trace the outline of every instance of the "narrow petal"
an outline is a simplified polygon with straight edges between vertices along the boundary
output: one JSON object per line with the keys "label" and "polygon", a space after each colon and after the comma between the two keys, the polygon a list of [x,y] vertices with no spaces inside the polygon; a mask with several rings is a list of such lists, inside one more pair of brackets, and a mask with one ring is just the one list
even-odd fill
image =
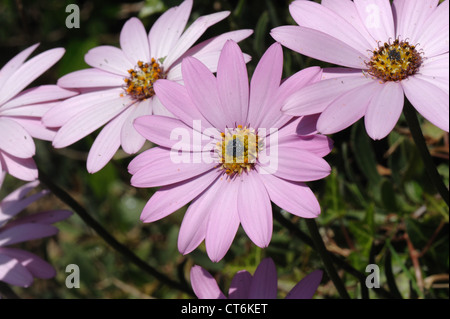
{"label": "narrow petal", "polygon": [[67,88],[78,88],[101,87],[121,87],[124,83],[124,76],[115,74],[94,68],[89,68],[91,69],[86,69],[72,72],[58,79],[58,85]]}
{"label": "narrow petal", "polygon": [[125,110],[128,106],[135,102],[125,97],[116,96],[116,97],[104,100],[90,106],[90,108],[76,115],[61,127],[53,141],[53,146],[56,148],[62,148],[72,144],[83,138],[105,124],[120,113]]}
{"label": "narrow petal", "polygon": [[286,295],[285,299],[311,299],[315,293],[322,279],[323,271],[319,270],[315,270],[302,279],[297,285],[293,287],[291,291]]}
{"label": "narrow petal", "polygon": [[401,82],[406,96],[411,103],[421,115],[433,124],[445,131],[449,133],[449,94],[433,84],[418,77],[413,76]]}
{"label": "narrow petal", "polygon": [[0,255],[5,255],[17,260],[26,268],[33,277],[44,279],[49,279],[55,277],[56,273],[55,269],[47,262],[41,258],[36,255],[26,251],[20,249],[10,248],[0,248]]}
{"label": "narrow petal", "polygon": [[117,116],[112,120],[100,131],[90,149],[88,156],[86,165],[89,173],[94,173],[99,171],[110,161],[120,146],[121,140],[120,138],[122,126],[131,112],[131,109],[129,108]]}
{"label": "narrow petal", "polygon": [[207,253],[212,262],[216,262],[220,261],[225,256],[231,245],[237,232],[240,222],[237,203],[238,197],[239,186],[238,182],[228,180],[224,178],[219,178],[215,183],[220,189],[214,200],[212,201],[212,205],[208,207],[210,211],[207,226],[205,238],[205,244]]}
{"label": "narrow petal", "polygon": [[371,99],[382,88],[377,81],[371,81],[370,83],[359,86],[338,97],[325,109],[319,118],[317,125],[318,131],[323,134],[331,134],[342,130],[348,127],[364,116]]}
{"label": "narrow petal", "polygon": [[[275,96],[280,85],[283,67],[283,53],[281,45],[278,43],[273,43],[261,58],[253,74],[250,85],[250,95],[248,117],[248,122],[255,127],[265,127],[260,124],[269,111]],[[277,112],[281,114],[280,110]]]}
{"label": "narrow petal", "polygon": [[147,33],[142,23],[138,18],[132,17],[125,23],[121,31],[120,36],[120,45],[123,51],[129,60],[133,64],[137,64],[138,61],[146,62],[150,62],[150,52],[149,41],[147,37]]}
{"label": "narrow petal", "polygon": [[392,131],[401,115],[403,109],[404,99],[404,93],[401,84],[393,82],[388,82],[379,85],[383,87],[374,95],[369,104],[365,116],[365,124],[367,133],[372,139],[377,140],[384,138]]}
{"label": "narrow petal", "polygon": [[[52,141],[56,133],[56,129],[46,128],[42,123],[41,118],[37,117],[26,116],[16,117],[11,117],[15,122],[23,127],[26,127],[28,132],[32,138],[48,141]],[[47,110],[50,108],[45,107],[41,108]],[[42,110],[38,110],[39,113]]]}
{"label": "narrow petal", "polygon": [[300,26],[320,31],[332,37],[340,40],[358,51],[363,52],[368,49],[371,49],[371,45],[355,28],[343,18],[325,6],[317,3],[305,1],[295,1],[288,7],[293,18]]}
{"label": "narrow petal", "polygon": [[[28,190],[30,186],[36,185],[34,181],[33,183],[29,183],[23,186],[3,199],[0,205],[0,225],[6,221],[12,218],[32,203],[46,195],[49,191],[41,191],[30,196],[23,198]],[[9,226],[13,223],[11,222],[7,225]]]}
{"label": "narrow petal", "polygon": [[449,90],[449,53],[441,54],[441,55],[425,59],[421,66],[418,74],[415,74],[415,77],[418,77],[422,79],[427,80],[437,86],[443,90],[448,94]]}
{"label": "narrow petal", "polygon": [[313,135],[318,133],[316,128],[318,119],[320,115],[320,113],[316,113],[318,114],[314,114],[301,117],[300,120],[297,125],[296,130],[296,134],[300,135],[301,136]]}
{"label": "narrow petal", "polygon": [[333,142],[328,136],[322,135],[317,134],[305,136],[301,136],[294,134],[289,135],[284,135],[278,139],[278,147],[287,147],[296,148],[310,152],[317,155],[321,157],[328,155],[331,151],[333,147]]}
{"label": "narrow petal", "polygon": [[17,286],[26,287],[30,286],[33,282],[33,277],[29,271],[16,259],[0,253],[0,280],[9,284]]}
{"label": "narrow petal", "polygon": [[247,116],[249,104],[249,86],[246,66],[242,52],[237,44],[229,39],[225,45],[220,56],[217,74],[217,82],[219,94],[223,109],[234,119],[235,123],[242,125],[247,125]]}
{"label": "narrow petal", "polygon": [[151,108],[151,101],[152,100],[148,99],[144,101],[138,102],[131,106],[131,113],[127,115],[126,119],[121,129],[121,137],[120,137],[122,148],[126,153],[130,154],[134,154],[141,149],[145,142],[145,138],[140,134],[138,132],[133,125],[135,119],[146,115],[150,115],[152,111]]}
{"label": "narrow petal", "polygon": [[51,236],[57,234],[58,230],[56,227],[50,225],[42,224],[38,224],[28,223],[26,224],[22,224],[9,228],[0,231],[0,246],[10,245],[22,242],[41,238]]}
{"label": "narrow petal", "polygon": [[183,59],[182,66],[182,73],[186,89],[192,101],[200,112],[214,127],[224,131],[226,127],[234,124],[233,120],[228,113],[223,110],[219,97],[216,78],[206,66],[196,59],[191,57]]}
{"label": "narrow petal", "polygon": [[239,184],[238,206],[239,218],[246,233],[253,242],[258,246],[263,248],[268,246],[272,236],[273,224],[272,209],[269,196],[259,175],[259,174],[252,172],[243,177]]}
{"label": "narrow petal", "polygon": [[185,28],[192,8],[193,0],[185,0],[178,6],[171,8],[161,15],[152,26],[148,36],[151,50],[151,57],[165,58],[176,44]]}
{"label": "narrow petal", "polygon": [[45,211],[38,213],[27,215],[13,220],[8,223],[3,229],[12,227],[13,226],[27,223],[48,224],[52,224],[66,219],[72,215],[72,212],[67,210],[48,210],[50,211]]}
{"label": "narrow petal", "polygon": [[364,25],[368,31],[376,41],[386,42],[390,39],[395,39],[395,29],[391,5],[389,0],[355,0],[354,2],[359,15]]}
{"label": "narrow petal", "polygon": [[38,171],[35,163],[32,158],[28,158],[24,159],[15,157],[7,153],[5,153],[0,150],[0,160],[2,163],[2,169],[6,170],[9,174],[19,179],[26,181],[35,181],[38,177]]}
{"label": "narrow petal", "polygon": [[199,175],[184,181],[161,187],[150,199],[145,206],[140,217],[141,221],[148,223],[161,219],[174,212],[187,204],[191,201],[212,184],[218,175],[211,171]]}
{"label": "narrow petal", "polygon": [[20,125],[11,119],[0,117],[0,130],[3,134],[0,135],[0,150],[1,150],[10,154],[13,156],[21,158],[29,158],[35,155],[35,145],[33,140],[29,133]]}
{"label": "narrow petal", "polygon": [[157,96],[153,96],[153,97],[151,100],[151,104],[150,106],[151,110],[151,114],[164,116],[168,117],[175,118],[175,117],[167,108],[163,106],[161,102]]}
{"label": "narrow petal", "polygon": [[9,78],[24,62],[39,45],[39,43],[37,43],[22,51],[10,60],[1,68],[0,73],[0,89]]}
{"label": "narrow petal", "polygon": [[65,51],[63,48],[56,48],[44,52],[34,57],[19,67],[9,78],[0,89],[0,105],[12,98],[26,87],[42,74],[55,64],[63,55]]}
{"label": "narrow petal", "polygon": [[325,33],[310,28],[295,26],[282,26],[271,30],[271,36],[283,45],[292,50],[319,60],[335,64],[360,69],[365,69],[366,67],[364,62],[367,58],[367,52],[362,52],[350,46],[344,42]]}
{"label": "narrow petal", "polygon": [[223,11],[204,16],[202,16],[195,20],[181,36],[175,45],[168,54],[164,62],[164,66],[168,68],[190,48],[203,34],[209,27],[213,25],[226,18],[231,12]]}
{"label": "narrow petal", "polygon": [[321,210],[319,203],[313,192],[311,190],[306,184],[299,182],[294,182],[279,178],[274,175],[268,174],[260,174],[261,178],[268,193],[271,201],[275,203],[276,205],[294,215],[304,218],[315,218],[320,214]]}
{"label": "narrow petal", "polygon": [[134,68],[135,64],[131,63],[126,56],[122,50],[116,47],[110,46],[99,46],[92,49],[87,52],[84,58],[86,63],[92,67],[108,72],[122,76],[126,77],[130,76],[127,71]]}
{"label": "narrow petal", "polygon": [[248,272],[244,270],[240,271],[238,271],[233,278],[230,285],[228,293],[228,298],[231,299],[247,299],[249,298],[249,294],[251,283],[253,278],[251,274]]}
{"label": "narrow petal", "polygon": [[216,281],[209,272],[199,266],[195,265],[191,268],[190,277],[191,285],[196,295],[199,299],[226,299],[225,295],[221,291]]}
{"label": "narrow petal", "polygon": [[275,265],[272,259],[268,258],[264,258],[258,266],[253,276],[253,279],[251,283],[249,295],[249,299],[277,299],[277,274]]}

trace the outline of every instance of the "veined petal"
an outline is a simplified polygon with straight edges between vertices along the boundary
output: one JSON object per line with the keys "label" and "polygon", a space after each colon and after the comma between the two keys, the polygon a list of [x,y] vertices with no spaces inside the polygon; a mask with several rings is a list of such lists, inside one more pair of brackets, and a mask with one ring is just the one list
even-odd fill
{"label": "veined petal", "polygon": [[247,299],[249,298],[249,294],[251,283],[253,278],[251,274],[248,272],[244,270],[240,271],[238,271],[233,278],[230,285],[228,293],[228,298],[231,299]]}
{"label": "veined petal", "polygon": [[35,155],[35,145],[33,140],[29,133],[20,125],[13,120],[3,117],[0,120],[0,132],[3,132],[0,135],[0,150],[8,153],[16,157],[23,158],[29,158]]}
{"label": "veined petal", "polygon": [[3,85],[9,78],[24,62],[39,45],[39,43],[37,43],[22,51],[10,60],[4,65],[0,71],[0,89]]}
{"label": "veined petal", "polygon": [[127,115],[126,119],[121,129],[121,137],[120,137],[122,148],[126,153],[130,154],[134,154],[141,149],[145,142],[145,138],[140,134],[138,132],[133,125],[134,121],[138,118],[142,116],[150,115],[152,113],[152,109],[151,98],[143,101],[138,102],[131,106],[131,113]]}
{"label": "veined petal", "polygon": [[7,256],[20,262],[28,271],[33,277],[44,279],[48,279],[53,278],[56,274],[55,269],[47,262],[41,258],[36,255],[26,251],[18,249],[12,248],[0,248],[0,255]]}
{"label": "veined petal", "polygon": [[68,74],[58,79],[58,85],[67,88],[78,88],[101,87],[120,87],[124,85],[124,75],[118,75],[98,69],[91,68],[89,69],[79,70]]}
{"label": "veined petal", "polygon": [[272,259],[268,258],[264,258],[258,266],[253,276],[253,279],[251,283],[249,294],[249,299],[276,299],[277,295],[277,274],[275,265]]}
{"label": "veined petal", "polygon": [[58,231],[58,229],[52,225],[40,224],[27,223],[14,226],[0,231],[0,247],[14,244],[22,242],[55,235]]}
{"label": "veined petal", "polygon": [[386,42],[390,39],[395,39],[395,31],[394,22],[391,5],[389,0],[355,0],[354,2],[358,13],[364,25],[368,31],[376,41]]}
{"label": "veined petal", "polygon": [[196,295],[199,299],[226,299],[225,295],[221,291],[212,275],[200,266],[194,265],[191,269],[190,273],[190,277],[191,285]]}
{"label": "veined petal", "polygon": [[123,51],[128,58],[131,63],[135,64],[139,61],[145,62],[150,62],[150,52],[149,41],[147,37],[147,33],[142,23],[138,18],[132,17],[125,23],[121,31],[120,36],[120,45]]}
{"label": "veined petal", "polygon": [[26,181],[35,181],[38,177],[38,171],[35,163],[32,158],[28,158],[24,159],[13,156],[0,150],[0,160],[2,169],[7,171],[11,175],[19,179]]}
{"label": "veined petal", "polygon": [[0,280],[9,284],[24,287],[30,286],[33,282],[33,277],[29,271],[16,259],[0,253]]}
{"label": "veined petal", "polygon": [[129,61],[124,52],[120,49],[116,47],[110,46],[99,46],[92,49],[87,52],[84,58],[86,63],[92,67],[108,72],[122,76],[128,77],[129,75],[127,71],[134,68],[136,66]]}

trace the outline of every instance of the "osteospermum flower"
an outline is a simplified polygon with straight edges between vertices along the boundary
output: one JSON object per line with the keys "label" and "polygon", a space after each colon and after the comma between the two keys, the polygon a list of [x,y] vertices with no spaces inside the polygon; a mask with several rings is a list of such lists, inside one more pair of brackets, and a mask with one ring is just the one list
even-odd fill
{"label": "osteospermum flower", "polygon": [[[13,218],[29,205],[49,193],[46,190],[37,192],[31,195],[27,196],[40,182],[34,181],[20,187],[5,197],[0,203],[0,280],[9,284],[18,286],[27,287],[33,283],[34,278],[48,279],[55,276],[55,270],[50,264],[34,254],[27,251],[9,246],[27,241],[55,235],[59,230],[50,224],[69,218],[71,212],[64,210],[52,210],[29,215],[18,218]],[[5,173],[0,173],[0,189],[2,185]]]}
{"label": "osteospermum flower", "polygon": [[59,78],[58,85],[67,88],[80,88],[88,92],[60,104],[45,115],[43,121],[48,127],[61,127],[53,141],[54,148],[63,148],[79,140],[104,125],[91,148],[87,160],[87,170],[92,173],[97,172],[109,162],[120,146],[127,154],[134,154],[142,148],[145,140],[133,127],[133,120],[141,115],[157,114],[170,115],[155,95],[154,83],[160,79],[182,82],[180,61],[183,57],[194,56],[206,64],[212,71],[216,70],[220,51],[227,39],[241,41],[251,34],[252,30],[240,30],[226,33],[191,47],[209,27],[229,16],[229,11],[215,13],[197,18],[184,32],[192,7],[192,0],[185,0],[180,6],[169,9],[152,25],[148,36],[141,21],[136,18],[131,18],[125,23],[120,34],[120,49],[112,46],[101,46],[90,50],[85,56],[85,60],[92,68],[74,72]]}
{"label": "osteospermum flower", "polygon": [[[269,258],[264,258],[258,266],[253,276],[247,270],[242,270],[236,273],[231,282],[228,292],[228,299],[277,299],[277,272],[274,262]],[[190,275],[191,284],[195,294],[200,299],[226,299],[227,297],[222,292],[213,276],[208,271],[196,265],[191,268]],[[306,276],[299,282],[295,285],[285,297],[285,299],[312,299],[321,281],[323,274],[322,270],[315,270]]]}
{"label": "osteospermum flower", "polygon": [[[151,198],[143,209],[141,221],[150,222],[163,218],[192,201],[183,219],[178,240],[179,251],[185,254],[193,250],[205,239],[208,256],[214,261],[220,260],[228,250],[240,224],[253,242],[260,247],[266,247],[271,239],[273,223],[271,201],[293,214],[311,219],[319,215],[320,207],[316,198],[305,182],[323,178],[330,173],[330,166],[322,157],[328,154],[332,147],[329,139],[312,131],[315,116],[298,119],[282,114],[280,110],[281,103],[297,90],[320,79],[322,69],[314,67],[301,71],[286,80],[280,86],[283,59],[281,45],[276,43],[269,48],[257,66],[249,87],[244,57],[237,44],[230,40],[225,45],[220,56],[216,78],[198,59],[190,57],[183,59],[182,70],[185,86],[163,79],[155,83],[155,92],[165,107],[179,119],[161,116],[144,116],[135,120],[135,127],[144,137],[161,146],[150,149],[139,155],[129,164],[129,171],[132,175],[131,184],[137,187],[153,187],[162,186]],[[309,136],[298,136],[295,129],[304,134]]]}
{"label": "osteospermum flower", "polygon": [[25,62],[32,52],[37,48],[38,44],[34,44],[17,55],[1,68],[0,73],[0,172],[5,171],[17,178],[28,181],[35,180],[38,176],[37,168],[33,159],[35,152],[34,138],[51,141],[56,133],[41,124],[41,116],[50,109],[57,101],[78,94],[75,92],[63,89],[55,85],[45,85],[21,91],[57,62],[64,53],[64,48],[57,48],[46,51]]}
{"label": "osteospermum flower", "polygon": [[418,112],[435,125],[448,132],[449,124],[449,0],[438,5],[439,0],[394,0],[391,8],[390,0],[323,0],[321,5],[310,1],[295,1],[290,6],[290,13],[299,26],[284,26],[273,29],[271,33],[274,38],[288,48],[314,58],[347,67],[352,69],[333,69],[330,73],[324,72],[325,80],[291,97],[282,109],[289,114],[300,115],[322,112],[317,124],[318,131],[325,134],[335,133],[351,125],[364,116],[366,131],[372,139],[382,139],[393,129],[401,114],[405,95]]}

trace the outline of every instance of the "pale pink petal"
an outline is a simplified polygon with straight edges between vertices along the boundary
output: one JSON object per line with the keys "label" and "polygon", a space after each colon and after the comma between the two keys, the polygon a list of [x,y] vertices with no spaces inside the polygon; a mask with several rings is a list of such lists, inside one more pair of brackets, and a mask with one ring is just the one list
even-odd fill
{"label": "pale pink petal", "polygon": [[[56,134],[56,130],[45,127],[42,123],[41,119],[37,117],[13,117],[12,119],[17,123],[23,127],[26,127],[28,132],[31,137],[47,141],[52,141]],[[49,108],[44,108],[47,109]]]}
{"label": "pale pink petal", "polygon": [[10,60],[1,68],[0,73],[0,89],[4,84],[9,78],[24,62],[39,45],[39,43],[37,43],[33,45],[22,51]]}
{"label": "pale pink petal", "polygon": [[0,89],[0,105],[9,100],[25,88],[32,82],[56,63],[63,55],[65,51],[63,48],[56,48],[44,52],[34,57],[19,67],[7,80]]}
{"label": "pale pink petal", "polygon": [[160,100],[164,107],[165,107],[173,114],[187,125],[193,127],[195,121],[201,121],[201,128],[214,127],[204,117],[193,103],[187,92],[186,88],[182,85],[168,80],[159,80],[155,82],[154,87],[156,95]]}
{"label": "pale pink petal", "polygon": [[239,47],[235,42],[228,40],[222,50],[219,61],[217,75],[217,82],[219,94],[223,109],[231,117],[232,117],[237,125],[247,125],[247,120],[249,97],[249,86],[246,66],[242,52]]}
{"label": "pale pink petal", "polygon": [[366,67],[364,61],[367,57],[367,52],[359,51],[340,40],[320,31],[304,27],[294,26],[282,26],[271,30],[271,36],[283,45],[292,50],[319,60],[335,64],[360,69],[365,69]]}
{"label": "pale pink petal", "polygon": [[116,89],[111,89],[81,94],[68,99],[61,102],[56,105],[45,114],[43,115],[42,120],[45,125],[49,127],[60,127],[67,123],[72,118],[79,114],[92,108],[96,104],[98,104],[105,100],[111,100],[120,97],[122,90],[115,88]]}
{"label": "pale pink petal", "polygon": [[228,292],[228,298],[231,299],[248,299],[251,283],[253,278],[251,274],[245,270],[241,270],[236,273],[231,282]]}
{"label": "pale pink petal", "polygon": [[27,223],[29,224],[22,224],[9,228],[0,231],[0,246],[5,246],[36,239],[50,236],[55,235],[58,231],[58,229],[51,225]]}
{"label": "pale pink petal", "polygon": [[28,158],[24,159],[15,157],[6,153],[0,151],[0,160],[2,163],[2,169],[6,170],[9,174],[19,179],[26,181],[35,181],[38,177],[38,171],[35,163],[32,158]]}
{"label": "pale pink petal", "polygon": [[17,286],[26,287],[30,286],[33,282],[33,277],[31,274],[18,260],[2,254],[0,252],[0,280],[9,284]]}
{"label": "pale pink petal", "polygon": [[424,23],[427,17],[434,11],[440,0],[395,0],[393,3],[393,8],[396,20],[396,35],[403,40],[407,38],[410,43],[414,44],[418,43],[418,36],[424,27]]}
{"label": "pale pink petal", "polygon": [[288,114],[300,116],[301,115],[309,115],[323,112],[331,103],[339,97],[351,91],[358,91],[366,85],[373,83],[373,80],[364,76],[361,72],[356,72],[353,76],[337,77],[311,84],[301,89],[297,92],[292,94],[286,101],[282,107],[282,111]]}
{"label": "pale pink petal", "polygon": [[389,0],[355,0],[354,2],[358,13],[364,25],[368,31],[376,41],[386,42],[390,39],[395,39],[395,31],[394,22],[391,5]]}
{"label": "pale pink petal", "polygon": [[322,0],[321,3],[324,6],[330,9],[335,13],[342,17],[354,27],[366,40],[370,45],[368,49],[372,48],[376,48],[379,46],[375,40],[370,34],[365,27],[356,9],[354,2],[350,0]]}
{"label": "pale pink petal", "polygon": [[219,12],[204,16],[202,16],[195,20],[185,31],[180,37],[173,48],[168,52],[167,56],[164,61],[164,66],[168,68],[177,60],[199,39],[208,28],[213,25],[226,18],[231,12],[225,11],[223,12]]}
{"label": "pale pink petal", "polygon": [[158,148],[159,154],[148,161],[145,167],[142,168],[135,172],[131,179],[131,184],[136,187],[155,187],[167,185],[179,182],[201,174],[209,170],[213,169],[216,164],[214,163],[206,164],[201,162],[199,163],[182,163],[184,162],[177,163],[172,160],[170,150]]}
{"label": "pale pink petal", "polygon": [[47,262],[41,258],[29,252],[23,250],[12,248],[0,248],[0,256],[5,255],[17,260],[26,268],[33,277],[44,279],[49,279],[55,277],[56,273],[55,269]]}
{"label": "pale pink petal", "polygon": [[251,172],[238,181],[239,188],[238,199],[238,204],[239,218],[246,233],[253,242],[258,246],[263,248],[268,246],[272,237],[273,223],[272,210],[269,196],[259,175],[255,172]]}
{"label": "pale pink petal", "polygon": [[294,182],[279,178],[274,175],[268,174],[260,174],[261,178],[268,193],[271,201],[275,203],[276,205],[294,215],[304,218],[315,218],[320,214],[321,210],[319,203],[313,192],[311,190],[306,184],[299,182]]}
{"label": "pale pink petal", "polygon": [[33,105],[44,102],[48,102],[57,100],[64,99],[74,96],[78,94],[78,92],[71,90],[67,90],[56,85],[44,85],[36,87],[23,91],[15,97],[6,103],[1,107],[2,111],[0,113],[4,115],[4,110],[13,108],[32,104]]}
{"label": "pale pink petal", "polygon": [[105,127],[100,131],[90,149],[87,160],[86,166],[89,173],[95,173],[102,169],[112,158],[120,146],[121,141],[120,138],[122,126],[131,112],[130,107],[105,125]]}
{"label": "pale pink petal", "polygon": [[[256,67],[251,80],[250,87],[250,96],[247,120],[253,127],[267,127],[260,123],[266,118],[273,118],[268,113],[276,100],[274,99],[280,85],[283,67],[283,53],[281,45],[278,43],[273,43],[267,50],[261,58]],[[279,108],[276,112],[281,115]]]}
{"label": "pale pink petal", "polygon": [[164,218],[187,204],[212,184],[219,174],[210,171],[181,182],[162,187],[156,192],[152,196],[145,206],[140,217],[141,221],[148,223]]}
{"label": "pale pink petal", "polygon": [[207,228],[205,238],[205,244],[208,257],[214,262],[218,262],[225,256],[231,245],[239,227],[240,221],[237,202],[238,200],[239,182],[229,180],[221,176],[213,185],[217,185],[221,189],[216,194],[212,206],[207,207],[210,211],[207,224]]}
{"label": "pale pink petal", "polygon": [[295,286],[291,290],[286,296],[285,299],[311,299],[315,293],[322,279],[323,271],[319,270],[315,270],[306,276]]}
{"label": "pale pink petal", "polygon": [[136,130],[133,125],[134,120],[139,117],[146,115],[150,115],[152,113],[151,106],[151,101],[152,100],[149,99],[136,103],[130,107],[131,113],[127,116],[125,121],[121,129],[121,142],[122,148],[126,153],[130,154],[134,154],[141,149],[145,142],[145,138],[140,134]]}
{"label": "pale pink petal", "polygon": [[0,132],[3,132],[0,135],[0,150],[8,153],[13,156],[21,158],[29,158],[35,155],[35,145],[33,140],[29,133],[20,125],[11,119],[0,117]]}
{"label": "pale pink petal", "polygon": [[[106,123],[130,106],[134,101],[126,97],[115,96],[108,99],[102,100],[94,104],[90,105],[90,108],[82,112],[77,114],[61,127],[53,141],[53,146],[56,148],[62,148],[74,143],[83,138],[105,124]],[[120,92],[120,88],[116,91]]]}
{"label": "pale pink petal", "polygon": [[322,32],[332,37],[340,40],[358,51],[363,52],[366,50],[371,48],[371,43],[366,40],[355,28],[343,18],[325,6],[319,4],[314,2],[304,1],[295,1],[289,6],[289,10],[293,18],[299,26],[304,27]]}
{"label": "pale pink petal", "polygon": [[449,131],[449,94],[433,84],[418,77],[413,76],[401,82],[404,91],[407,98],[420,114],[433,124],[447,132]]}
{"label": "pale pink petal", "polygon": [[120,36],[120,45],[123,51],[129,60],[133,64],[137,64],[138,61],[146,62],[150,62],[150,51],[149,42],[147,37],[147,33],[142,23],[138,18],[132,17],[125,23],[121,31]]}
{"label": "pale pink petal", "polygon": [[109,46],[99,46],[92,49],[87,52],[84,58],[86,63],[92,67],[126,77],[130,76],[127,70],[135,68],[135,64],[131,63],[125,55],[123,51],[117,47]]}
{"label": "pale pink petal", "polygon": [[355,88],[343,94],[333,101],[323,112],[319,118],[317,125],[318,131],[323,134],[331,134],[342,130],[350,126],[363,117],[366,112],[368,104],[374,95],[377,94],[382,88],[377,81],[372,81],[366,84]]}
{"label": "pale pink petal", "polygon": [[377,140],[384,138],[392,131],[401,115],[403,109],[404,99],[404,95],[402,87],[400,83],[391,82],[387,82],[382,84],[379,84],[381,87],[377,94],[374,95],[369,104],[365,116],[365,125],[367,133],[372,139]]}
{"label": "pale pink petal", "polygon": [[185,28],[192,8],[193,0],[185,0],[178,6],[171,8],[168,10],[158,18],[151,28],[148,37],[151,50],[151,56],[157,58],[165,58],[176,44]]}
{"label": "pale pink petal", "polygon": [[415,74],[414,76],[428,81],[434,84],[443,90],[448,93],[449,91],[449,53],[441,54],[441,55],[425,59],[422,64],[419,70],[419,73]]}
{"label": "pale pink petal", "polygon": [[418,48],[423,49],[425,56],[430,57],[449,52],[449,1],[447,0],[442,2],[427,19],[424,23],[424,27],[420,31],[417,40]]}
{"label": "pale pink petal", "polygon": [[277,274],[275,265],[272,259],[268,258],[264,258],[258,266],[253,276],[253,279],[251,283],[249,294],[249,299],[276,299],[277,295]]}
{"label": "pale pink petal", "polygon": [[267,150],[267,152],[260,152],[260,164],[259,168],[261,174],[273,174],[281,178],[293,181],[307,182],[308,181],[318,180],[328,176],[331,171],[331,169],[329,165],[323,158],[308,151],[290,147],[283,147],[281,144],[276,147],[271,145]]}
{"label": "pale pink petal", "polygon": [[209,272],[199,266],[195,265],[191,268],[190,275],[190,279],[192,288],[196,296],[200,299],[226,299],[225,295],[221,291],[216,281]]}
{"label": "pale pink petal", "polygon": [[191,100],[203,116],[216,128],[222,131],[227,127],[234,125],[235,118],[230,117],[229,113],[222,109],[222,105],[219,96],[216,78],[207,67],[195,58],[187,57],[182,61],[182,73],[186,89]]}
{"label": "pale pink petal", "polygon": [[282,136],[278,140],[278,147],[287,147],[296,148],[308,151],[321,157],[328,155],[331,151],[333,147],[333,141],[328,137],[324,135],[315,134],[307,136],[301,136],[294,134]]}
{"label": "pale pink petal", "polygon": [[61,87],[70,88],[102,87],[120,87],[124,85],[124,76],[115,74],[94,68],[79,70],[68,74],[58,79],[58,83]]}
{"label": "pale pink petal", "polygon": [[128,166],[128,172],[132,175],[133,175],[142,168],[146,167],[148,162],[156,157],[162,157],[166,155],[167,149],[166,149],[159,147],[153,147],[139,154],[131,160],[131,161]]}
{"label": "pale pink petal", "polygon": [[165,107],[162,104],[158,97],[156,95],[152,97],[151,102],[151,114],[169,117],[175,118],[175,116]]}
{"label": "pale pink petal", "polygon": [[318,133],[316,128],[318,119],[320,115],[320,113],[316,113],[318,114],[314,114],[301,117],[301,118],[297,125],[296,130],[296,134],[303,136],[309,135],[316,134]]}

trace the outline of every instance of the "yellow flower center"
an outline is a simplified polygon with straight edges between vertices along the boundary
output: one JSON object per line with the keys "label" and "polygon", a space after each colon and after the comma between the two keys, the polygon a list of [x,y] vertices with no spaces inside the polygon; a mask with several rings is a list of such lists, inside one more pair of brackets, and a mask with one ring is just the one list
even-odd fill
{"label": "yellow flower center", "polygon": [[245,171],[247,172],[254,168],[256,162],[258,157],[258,152],[262,150],[263,144],[256,132],[253,128],[249,128],[239,125],[233,129],[227,129],[225,132],[221,133],[222,141],[217,142],[216,150],[219,155],[220,164],[219,166],[230,178],[236,175],[240,175]]}
{"label": "yellow flower center", "polygon": [[151,97],[155,94],[153,87],[154,82],[159,79],[163,78],[164,74],[160,65],[153,57],[150,63],[144,63],[140,61],[137,62],[137,66],[133,69],[127,70],[130,76],[124,79],[125,85],[124,89],[128,95],[137,100],[144,100]]}
{"label": "yellow flower center", "polygon": [[373,51],[373,55],[370,61],[366,64],[369,69],[368,74],[378,78],[384,82],[389,81],[400,81],[417,72],[422,63],[422,58],[419,52],[417,51],[415,46],[411,45],[406,41],[401,41],[397,39],[392,43],[385,43],[376,50]]}

